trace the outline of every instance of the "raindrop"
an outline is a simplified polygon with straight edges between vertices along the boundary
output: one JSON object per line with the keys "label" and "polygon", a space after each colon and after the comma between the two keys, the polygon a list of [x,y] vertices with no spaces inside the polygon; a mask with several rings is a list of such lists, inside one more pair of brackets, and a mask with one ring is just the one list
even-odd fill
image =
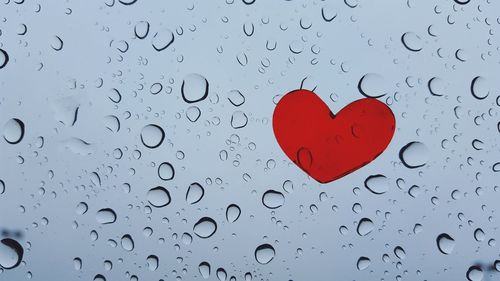
{"label": "raindrop", "polygon": [[227,221],[232,223],[236,221],[240,217],[241,213],[241,210],[239,206],[235,204],[232,204],[228,206],[226,210],[226,217]]}
{"label": "raindrop", "polygon": [[151,271],[155,271],[159,266],[159,258],[155,255],[149,255],[146,260],[148,267],[149,270]]}
{"label": "raindrop", "polygon": [[8,54],[5,50],[1,49],[0,50],[0,69],[4,68],[7,64],[9,60],[9,58]]}
{"label": "raindrop", "polygon": [[485,234],[484,232],[481,228],[477,228],[474,232],[474,239],[478,242],[480,242],[484,241],[486,237],[485,238]]}
{"label": "raindrop", "polygon": [[125,234],[121,239],[121,245],[124,250],[128,251],[132,251],[134,248],[134,242],[132,238],[129,234]]}
{"label": "raindrop", "polygon": [[262,198],[262,202],[264,206],[270,209],[275,209],[280,207],[283,206],[285,198],[283,194],[283,193],[273,190],[268,190],[263,194]]}
{"label": "raindrop", "polygon": [[428,88],[431,94],[435,96],[442,96],[444,95],[445,87],[446,87],[444,81],[438,77],[432,77],[428,82]]}
{"label": "raindrop", "polygon": [[163,29],[155,34],[152,39],[152,45],[155,50],[159,52],[164,50],[168,48],[174,41],[174,35],[172,31],[168,29]]}
{"label": "raindrop", "polygon": [[186,193],[186,201],[190,204],[194,204],[198,202],[203,198],[204,194],[204,189],[199,183],[195,182],[195,183],[190,184]]}
{"label": "raindrop", "polygon": [[158,175],[161,179],[166,181],[171,180],[173,179],[175,175],[175,171],[173,165],[168,162],[162,162],[158,167]]}
{"label": "raindrop", "polygon": [[374,228],[375,227],[373,221],[368,218],[362,218],[358,223],[357,229],[357,233],[361,236],[365,236],[372,232]]}
{"label": "raindrop", "polygon": [[165,135],[164,131],[160,126],[152,124],[151,124],[144,126],[141,132],[141,140],[144,146],[145,146],[152,149],[155,148],[159,147],[162,143],[165,137]]}
{"label": "raindrop", "polygon": [[143,39],[148,35],[150,26],[149,22],[145,21],[140,21],[135,25],[134,30],[135,36],[140,39]]}
{"label": "raindrop", "polygon": [[120,129],[120,122],[118,118],[116,116],[112,115],[107,115],[109,116],[104,117],[104,124],[108,130],[114,133],[118,132]]}
{"label": "raindrop", "polygon": [[9,238],[5,238],[0,241],[0,267],[7,269],[11,269],[17,267],[21,262],[23,257],[24,251],[23,247],[15,240]]}
{"label": "raindrop", "polygon": [[63,40],[58,36],[54,36],[52,39],[51,46],[55,51],[59,51],[63,49]]}
{"label": "raindrop", "polygon": [[383,175],[379,174],[375,175],[372,175],[367,178],[364,183],[366,188],[375,194],[382,194],[388,191],[389,187],[389,183],[387,178]]}
{"label": "raindrop", "polygon": [[181,87],[181,92],[183,100],[187,103],[193,103],[201,101],[205,99],[208,95],[209,88],[209,84],[206,78],[200,74],[192,73],[184,77]]}
{"label": "raindrop", "polygon": [[403,147],[401,149],[399,153],[399,157],[403,164],[408,168],[416,168],[424,166],[427,162],[429,157],[429,151],[426,145],[420,142],[415,141],[409,143]]}
{"label": "raindrop", "polygon": [[357,262],[357,269],[359,270],[363,270],[369,267],[371,263],[371,260],[368,258],[363,256],[359,258]]}
{"label": "raindrop", "polygon": [[158,208],[161,207],[167,206],[171,201],[171,199],[169,191],[163,187],[159,186],[152,188],[147,192],[147,199],[151,205]]}
{"label": "raindrop", "polygon": [[103,208],[105,209],[100,209],[96,214],[96,221],[102,224],[110,224],[115,222],[117,217],[115,211],[109,208]]}
{"label": "raindrop", "polygon": [[472,281],[479,281],[483,280],[484,274],[482,270],[479,266],[471,266],[468,270],[466,274],[466,276],[467,280]]}
{"label": "raindrop", "polygon": [[405,259],[406,255],[406,254],[403,248],[399,246],[396,246],[394,250],[394,254],[400,259]]}
{"label": "raindrop", "polygon": [[246,114],[243,112],[238,110],[238,111],[233,112],[232,116],[231,117],[231,125],[234,129],[238,129],[242,128],[246,126],[248,122],[248,118]]}
{"label": "raindrop", "polygon": [[3,194],[5,191],[5,183],[4,181],[0,179],[0,194]]}
{"label": "raindrop", "polygon": [[227,97],[231,104],[237,107],[242,105],[245,101],[245,98],[243,94],[238,90],[232,90],[228,92]]}
{"label": "raindrop", "polygon": [[6,141],[10,144],[16,144],[20,142],[23,138],[25,133],[25,128],[24,123],[20,120],[16,118],[11,119],[5,123],[3,130],[3,136]]}
{"label": "raindrop", "polygon": [[446,255],[448,255],[452,253],[454,249],[455,245],[455,241],[452,237],[445,233],[441,233],[443,234],[438,235],[437,240],[436,238],[437,246],[440,252]]}
{"label": "raindrop", "polygon": [[201,111],[198,107],[194,106],[190,106],[186,111],[186,116],[190,122],[196,122],[199,118],[201,115]]}
{"label": "raindrop", "polygon": [[272,261],[275,256],[275,249],[269,244],[262,244],[256,248],[255,253],[254,253],[256,261],[261,264],[267,264],[271,261]]}
{"label": "raindrop", "polygon": [[407,32],[402,35],[401,40],[404,46],[409,50],[415,52],[421,51],[423,47],[422,46],[421,38],[416,34],[412,32]]}
{"label": "raindrop", "polygon": [[470,89],[472,94],[476,99],[481,100],[485,99],[490,93],[490,88],[489,90],[488,82],[484,77],[480,76],[477,76],[472,80]]}
{"label": "raindrop", "polygon": [[368,73],[361,78],[358,83],[358,90],[363,96],[373,98],[379,98],[387,94],[386,87],[384,79],[381,75],[373,73]]}
{"label": "raindrop", "polygon": [[201,275],[204,279],[208,279],[210,277],[210,273],[211,269],[210,264],[207,262],[201,262],[198,267],[199,271]]}
{"label": "raindrop", "polygon": [[216,231],[217,229],[217,225],[215,221],[212,218],[208,217],[203,217],[194,224],[193,229],[194,233],[201,238],[208,238],[212,236]]}
{"label": "raindrop", "polygon": [[82,266],[82,260],[79,258],[77,257],[73,259],[73,261],[74,269],[78,271],[81,270]]}

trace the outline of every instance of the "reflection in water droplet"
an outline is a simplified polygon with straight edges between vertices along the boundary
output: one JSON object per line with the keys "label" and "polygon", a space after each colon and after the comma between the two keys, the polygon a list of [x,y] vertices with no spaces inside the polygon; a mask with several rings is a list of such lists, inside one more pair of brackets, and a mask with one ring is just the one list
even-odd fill
{"label": "reflection in water droplet", "polygon": [[285,198],[283,194],[281,192],[273,190],[268,190],[263,194],[262,198],[262,202],[264,206],[270,209],[275,209],[280,207],[283,206]]}
{"label": "reflection in water droplet", "polygon": [[147,192],[147,199],[151,205],[158,208],[161,207],[167,206],[171,201],[171,199],[169,191],[163,187],[159,186],[152,188]]}
{"label": "reflection in water droplet", "polygon": [[275,256],[275,251],[274,249],[271,245],[267,244],[263,244],[259,246],[258,246],[255,251],[255,258],[258,263],[262,264],[266,264],[270,262]]}
{"label": "reflection in water droplet", "polygon": [[190,204],[194,204],[198,202],[203,198],[204,194],[204,189],[200,184],[195,182],[190,185],[186,193],[186,201]]}
{"label": "reflection in water droplet", "polygon": [[389,187],[389,183],[387,178],[383,175],[377,174],[379,175],[372,175],[367,178],[364,183],[366,188],[375,194],[382,194],[388,191]]}
{"label": "reflection in water droplet", "polygon": [[208,238],[212,236],[216,231],[217,229],[217,225],[215,221],[212,218],[208,217],[203,217],[197,222],[195,224],[193,228],[194,233],[201,238]]}
{"label": "reflection in water droplet", "polygon": [[158,167],[158,176],[163,180],[168,181],[166,180],[171,180],[174,178],[175,172],[174,167],[168,162],[162,162]]}
{"label": "reflection in water droplet", "polygon": [[399,157],[403,164],[408,168],[416,168],[424,166],[427,162],[429,157],[429,151],[426,145],[420,142],[415,141],[409,143],[403,147],[401,149],[399,153]]}
{"label": "reflection in water droplet", "polygon": [[102,224],[110,224],[115,222],[116,220],[116,213],[111,209],[110,208],[106,208],[99,210],[96,214],[96,221]]}
{"label": "reflection in water droplet", "polygon": [[204,100],[208,96],[209,88],[209,84],[206,78],[200,74],[192,73],[184,77],[181,87],[181,92],[183,100],[187,103],[193,103],[198,102]]}
{"label": "reflection in water droplet", "polygon": [[447,255],[452,253],[454,249],[455,245],[455,241],[452,237],[445,233],[439,234],[436,240],[438,248],[440,252]]}
{"label": "reflection in water droplet", "polygon": [[3,136],[6,141],[10,144],[16,144],[20,142],[23,138],[25,132],[25,128],[24,123],[20,120],[16,118],[11,119],[5,123],[3,130]]}
{"label": "reflection in water droplet", "polygon": [[232,223],[239,219],[238,218],[241,214],[241,210],[239,206],[235,204],[232,204],[228,206],[226,210],[226,217],[227,221]]}
{"label": "reflection in water droplet", "polygon": [[162,128],[157,125],[151,124],[150,124],[142,128],[141,135],[141,140],[144,146],[148,147],[149,148],[156,148],[161,145],[164,139],[165,135],[165,134]]}
{"label": "reflection in water droplet", "polygon": [[362,218],[358,223],[357,229],[357,233],[361,236],[363,236],[367,235],[373,231],[374,227],[375,227],[373,221],[368,218]]}
{"label": "reflection in water droplet", "polygon": [[5,238],[0,241],[0,266],[5,269],[11,269],[17,267],[21,262],[23,257],[24,251],[23,247],[15,240],[9,238]]}

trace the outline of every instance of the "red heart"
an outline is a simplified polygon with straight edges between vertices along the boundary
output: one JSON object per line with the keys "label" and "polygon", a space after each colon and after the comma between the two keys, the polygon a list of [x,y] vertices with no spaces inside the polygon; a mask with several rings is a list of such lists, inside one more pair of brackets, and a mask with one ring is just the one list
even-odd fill
{"label": "red heart", "polygon": [[391,110],[388,106],[374,98],[364,98],[351,103],[334,115],[327,106],[314,92],[300,89],[288,93],[277,103],[273,116],[273,130],[280,147],[293,162],[310,176],[321,183],[327,183],[342,177],[362,167],[372,161],[385,150],[393,136],[395,128],[395,118]]}

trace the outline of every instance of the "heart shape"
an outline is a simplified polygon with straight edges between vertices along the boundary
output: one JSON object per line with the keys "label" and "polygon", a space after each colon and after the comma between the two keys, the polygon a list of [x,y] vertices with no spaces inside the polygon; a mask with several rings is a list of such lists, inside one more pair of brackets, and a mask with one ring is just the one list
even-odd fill
{"label": "heart shape", "polygon": [[273,128],[275,136],[280,146],[287,156],[300,168],[317,181],[321,183],[327,183],[342,177],[364,166],[372,161],[382,153],[391,141],[395,128],[395,118],[390,108],[385,104],[373,98],[364,98],[353,102],[343,108],[335,115],[323,101],[312,91],[300,89],[290,92],[281,98],[275,108],[273,115]]}

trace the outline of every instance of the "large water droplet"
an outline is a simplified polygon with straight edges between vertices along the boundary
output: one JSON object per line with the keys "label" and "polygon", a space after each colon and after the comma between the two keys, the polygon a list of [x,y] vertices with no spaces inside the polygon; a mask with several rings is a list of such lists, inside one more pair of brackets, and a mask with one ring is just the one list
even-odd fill
{"label": "large water droplet", "polygon": [[107,208],[106,208],[99,210],[96,214],[96,219],[99,223],[104,224],[110,224],[115,222],[116,220],[116,214],[113,209]]}
{"label": "large water droplet", "polygon": [[156,148],[161,145],[164,139],[165,135],[164,131],[160,126],[152,124],[150,124],[142,128],[141,135],[141,140],[144,145],[145,146],[149,148]]}
{"label": "large water droplet", "polygon": [[200,184],[195,182],[190,185],[186,193],[186,201],[190,204],[194,204],[198,202],[203,198],[204,194],[204,189]]}
{"label": "large water droplet", "polygon": [[275,256],[275,249],[269,244],[261,244],[263,245],[258,246],[255,251],[255,258],[259,264],[268,264]]}
{"label": "large water droplet", "polygon": [[175,175],[175,171],[173,165],[168,162],[162,162],[158,167],[158,176],[163,180],[168,181],[166,180],[171,180],[173,179]]}
{"label": "large water droplet", "polygon": [[234,112],[233,113],[231,117],[231,122],[230,120],[231,125],[234,129],[238,129],[242,128],[246,126],[248,122],[248,119],[247,115],[242,111],[238,110]]}
{"label": "large water droplet", "polygon": [[207,262],[201,262],[198,268],[201,275],[204,279],[208,279],[210,277],[210,273],[211,269],[210,264]]}
{"label": "large water droplet", "polygon": [[16,240],[8,238],[0,240],[0,266],[6,269],[11,269],[17,267],[21,263],[23,256],[24,251],[23,248]]}
{"label": "large water droplet", "polygon": [[241,214],[241,210],[239,206],[235,204],[232,204],[228,206],[226,210],[226,218],[228,222],[234,222],[238,219]]}
{"label": "large water droplet", "polygon": [[374,227],[375,227],[373,221],[368,218],[362,218],[358,223],[357,229],[357,233],[361,236],[363,236],[367,235],[373,231]]}
{"label": "large water droplet", "polygon": [[480,100],[484,99],[488,96],[490,92],[488,80],[481,76],[477,76],[472,80],[471,85],[471,93],[475,98]]}
{"label": "large water droplet", "polygon": [[467,279],[470,281],[482,281],[484,276],[483,270],[480,267],[476,266],[471,266],[468,270],[466,274]]}
{"label": "large water droplet", "polygon": [[159,266],[159,258],[155,255],[149,255],[146,260],[148,267],[149,270],[151,271],[155,271]]}
{"label": "large water droplet", "polygon": [[357,269],[359,270],[363,270],[369,267],[371,263],[371,260],[369,258],[365,257],[360,257],[357,262]]}
{"label": "large water droplet", "polygon": [[181,92],[183,100],[188,103],[193,103],[201,101],[205,99],[208,95],[209,88],[209,84],[206,78],[200,74],[192,73],[184,77],[181,87]]}
{"label": "large water droplet", "polygon": [[11,119],[5,123],[3,130],[3,136],[6,141],[10,144],[16,144],[20,142],[23,138],[25,132],[25,128],[24,123],[20,120],[16,118]]}
{"label": "large water droplet", "polygon": [[208,217],[203,217],[197,222],[195,224],[193,228],[194,233],[201,238],[208,238],[212,236],[216,231],[217,229],[217,225],[215,221],[212,218]]}
{"label": "large water droplet", "polygon": [[155,50],[159,52],[164,50],[168,48],[174,41],[174,35],[172,31],[168,29],[165,29],[161,30],[156,33],[155,34],[152,39],[152,45]]}
{"label": "large water droplet", "polygon": [[455,241],[452,237],[445,233],[441,233],[443,234],[438,235],[437,240],[436,238],[437,246],[440,252],[447,255],[452,253],[454,249],[455,245]]}
{"label": "large water droplet", "polygon": [[378,194],[382,194],[388,191],[389,187],[389,183],[387,178],[383,175],[379,174],[375,175],[372,175],[367,178],[364,183],[366,188],[372,192],[373,193]]}
{"label": "large water droplet", "polygon": [[420,37],[416,34],[412,32],[407,32],[402,35],[401,40],[404,46],[409,50],[415,52],[421,51],[423,47],[422,46],[422,41]]}
{"label": "large water droplet", "polygon": [[268,190],[263,194],[262,198],[262,202],[264,206],[270,209],[275,209],[281,207],[284,203],[285,198],[283,194],[281,192],[273,190]]}
{"label": "large water droplet", "polygon": [[129,234],[126,234],[122,236],[121,241],[121,245],[124,250],[128,251],[132,251],[134,248],[134,242],[132,238]]}
{"label": "large water droplet", "polygon": [[167,206],[171,201],[171,199],[169,191],[163,187],[159,186],[152,188],[147,192],[147,199],[151,205],[158,208],[161,207]]}
{"label": "large water droplet", "polygon": [[386,88],[387,86],[382,76],[378,74],[372,73],[368,73],[361,78],[358,83],[358,89],[361,94],[367,97],[376,98],[382,97],[387,94]]}
{"label": "large water droplet", "polygon": [[399,153],[399,158],[407,168],[416,168],[424,166],[427,162],[429,157],[429,151],[426,145],[420,142],[415,141],[409,143],[403,147],[401,149]]}
{"label": "large water droplet", "polygon": [[0,50],[0,69],[4,68],[7,64],[9,60],[9,58],[8,54],[5,50],[1,49]]}

